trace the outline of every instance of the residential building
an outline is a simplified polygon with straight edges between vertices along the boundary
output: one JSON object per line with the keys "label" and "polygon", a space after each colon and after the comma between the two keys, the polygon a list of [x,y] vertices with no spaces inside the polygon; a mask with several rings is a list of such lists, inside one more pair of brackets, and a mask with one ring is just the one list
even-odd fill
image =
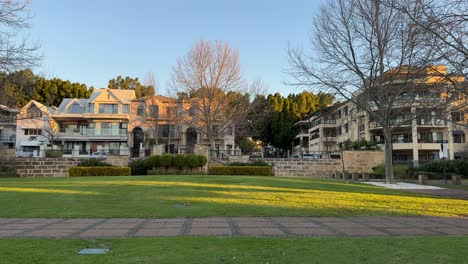
{"label": "residential building", "polygon": [[48,107],[36,101],[32,100],[22,108],[17,116],[16,127],[16,156],[27,157],[37,157],[44,156],[46,147],[51,145],[50,139],[53,134],[54,121],[51,118],[52,114],[57,110],[53,107]]}
{"label": "residential building", "polygon": [[[164,147],[158,152],[169,153],[193,153],[198,145],[208,148],[210,144],[207,136],[204,132],[203,126],[194,113],[195,109],[191,108],[194,104],[186,102],[182,103],[175,98],[156,95],[156,96],[137,99],[132,101],[131,122],[129,126],[129,130],[132,134],[129,138],[129,145],[132,147],[132,156],[141,156],[144,149],[148,149],[148,142]],[[233,154],[235,150],[234,135],[234,126],[229,124],[219,130],[223,131],[217,134],[214,148],[218,151],[224,151],[227,155]]]}
{"label": "residential building", "polygon": [[18,110],[8,107],[4,105],[0,105],[0,152],[2,156],[6,155],[10,156],[12,152],[14,156],[14,151],[16,143],[16,119],[19,112]]}
{"label": "residential building", "polygon": [[[444,96],[438,93],[433,99],[433,104],[420,104],[421,100],[417,100],[405,109],[395,107],[394,111],[403,113],[398,117],[402,120],[393,120],[396,125],[392,130],[392,138],[393,158],[398,161],[413,162],[414,165],[439,158],[441,150],[449,159],[464,157],[468,152],[468,145],[466,141],[466,136],[468,132],[468,112],[466,106],[467,99],[462,95],[449,105],[439,104],[438,96]],[[353,103],[348,101],[339,103],[312,113],[307,120],[301,121],[295,124],[297,132],[293,144],[293,154],[298,155],[309,153],[330,153],[337,152],[351,143],[365,141],[375,143],[379,148],[383,148],[383,133],[382,126],[371,117],[369,113],[360,109]],[[428,71],[426,76],[420,79],[423,84],[430,84],[434,77]],[[446,67],[438,66],[438,72],[447,73]],[[466,88],[467,82],[463,82],[460,86]],[[418,93],[427,94],[427,91],[419,90]]]}

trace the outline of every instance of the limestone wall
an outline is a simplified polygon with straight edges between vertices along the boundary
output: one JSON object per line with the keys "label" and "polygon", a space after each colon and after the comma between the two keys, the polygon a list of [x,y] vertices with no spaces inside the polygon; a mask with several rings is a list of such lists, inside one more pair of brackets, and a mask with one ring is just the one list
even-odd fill
{"label": "limestone wall", "polygon": [[129,159],[129,157],[127,156],[108,156],[105,161],[106,162],[114,166],[123,167],[128,167]]}
{"label": "limestone wall", "polygon": [[10,165],[16,167],[17,173],[20,177],[69,177],[68,171],[71,166],[77,166],[81,159],[67,158],[21,158],[17,157],[8,161],[3,164]]}
{"label": "limestone wall", "polygon": [[368,173],[372,172],[372,168],[380,164],[384,163],[384,151],[344,151],[343,155],[343,159],[345,171],[352,173]]}

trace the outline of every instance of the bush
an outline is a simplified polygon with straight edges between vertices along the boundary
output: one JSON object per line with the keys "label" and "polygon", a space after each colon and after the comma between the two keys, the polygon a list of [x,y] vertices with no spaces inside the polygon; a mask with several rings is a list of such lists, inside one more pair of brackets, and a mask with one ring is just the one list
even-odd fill
{"label": "bush", "polygon": [[167,154],[163,155],[160,159],[160,165],[161,167],[165,167],[165,168],[167,172],[168,167],[171,167],[173,164],[173,156],[169,154]]}
{"label": "bush", "polygon": [[270,166],[270,164],[264,161],[253,161],[251,162],[232,162],[227,165],[229,166]]}
{"label": "bush", "polygon": [[197,155],[193,154],[190,154],[186,156],[186,158],[187,166],[192,170],[194,168],[198,167],[199,165],[199,160]]}
{"label": "bush", "polygon": [[7,166],[1,165],[0,168],[0,178],[7,177],[18,177],[16,170],[16,168],[12,166]]}
{"label": "bush", "polygon": [[444,169],[445,167],[445,172],[451,174],[457,174],[463,176],[464,178],[468,178],[468,159],[458,159],[454,160],[437,160],[420,166],[416,168],[417,171],[421,171],[433,173],[443,174],[444,173]]}
{"label": "bush", "polygon": [[198,166],[201,168],[207,164],[207,160],[208,161],[206,156],[202,155],[198,155],[197,158],[198,156]]}
{"label": "bush", "polygon": [[130,176],[131,174],[131,169],[128,167],[112,167],[104,166],[102,167],[94,166],[92,167],[71,167],[69,170],[69,176],[71,177],[84,176]]}
{"label": "bush", "polygon": [[132,160],[129,164],[130,169],[131,167],[131,175],[147,175],[147,171],[148,169],[146,160],[142,159],[134,159],[136,160]]}
{"label": "bush", "polygon": [[146,159],[146,168],[148,169],[159,168],[160,166],[160,162],[161,156],[159,155],[155,155]]}
{"label": "bush", "polygon": [[148,170],[148,175],[205,175],[205,172],[199,171],[194,172],[190,171],[167,171],[159,169],[155,169],[157,170]]}
{"label": "bush", "polygon": [[187,164],[186,156],[184,155],[177,155],[173,157],[173,161],[172,162],[173,166],[177,167],[179,170],[184,168]]}
{"label": "bush", "polygon": [[[407,165],[394,165],[393,168],[393,172],[395,179],[407,179],[411,174],[410,167]],[[374,174],[380,177],[385,177],[385,164],[381,164],[377,166],[373,168],[372,169]]]}
{"label": "bush", "polygon": [[95,158],[90,158],[85,160],[84,160],[79,163],[78,166],[85,167],[92,167],[96,166],[103,167],[111,167],[112,165],[108,163],[107,163]]}
{"label": "bush", "polygon": [[62,157],[62,151],[58,150],[45,150],[45,157],[50,158],[58,158]]}
{"label": "bush", "polygon": [[211,176],[212,175],[240,175],[261,176],[271,176],[272,174],[272,169],[271,167],[263,166],[213,166],[210,171]]}

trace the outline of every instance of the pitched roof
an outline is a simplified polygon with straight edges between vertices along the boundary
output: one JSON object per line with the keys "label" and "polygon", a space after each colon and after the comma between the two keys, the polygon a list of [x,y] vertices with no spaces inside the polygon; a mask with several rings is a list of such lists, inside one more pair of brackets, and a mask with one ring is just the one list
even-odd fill
{"label": "pitched roof", "polygon": [[19,110],[5,106],[5,105],[0,104],[0,109],[8,112],[15,113],[19,113]]}
{"label": "pitched roof", "polygon": [[116,98],[116,99],[125,104],[130,104],[131,100],[135,99],[136,98],[135,91],[133,90],[110,89],[108,88],[101,88],[99,89],[95,89],[88,100],[90,102],[92,102],[97,98],[104,92],[107,91]]}

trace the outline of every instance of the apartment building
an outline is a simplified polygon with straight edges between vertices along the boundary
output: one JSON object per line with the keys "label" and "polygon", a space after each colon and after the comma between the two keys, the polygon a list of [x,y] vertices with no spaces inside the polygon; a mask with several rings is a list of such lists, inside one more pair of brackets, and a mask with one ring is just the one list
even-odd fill
{"label": "apartment building", "polygon": [[19,111],[15,109],[8,107],[4,105],[0,105],[0,151],[1,155],[6,155],[10,156],[12,152],[15,148],[16,142],[16,116],[18,115]]}
{"label": "apartment building", "polygon": [[[208,138],[205,133],[201,123],[196,119],[195,110],[190,108],[194,104],[187,101],[181,102],[175,98],[156,95],[156,96],[137,99],[132,101],[131,122],[129,126],[129,130],[132,134],[129,138],[129,144],[131,147],[133,156],[141,156],[143,147],[150,142],[156,145],[163,146],[160,152],[169,153],[193,153],[196,146],[201,146],[208,147],[210,143]],[[216,135],[215,145],[215,149],[226,151],[226,153],[231,153],[235,150],[234,135],[234,127],[228,124],[222,131]]]}
{"label": "apartment building", "polygon": [[[394,160],[401,161],[412,161],[414,165],[439,158],[441,153],[450,159],[464,157],[468,152],[468,145],[466,141],[468,116],[467,108],[454,107],[452,111],[450,105],[445,108],[438,104],[431,105],[414,103],[407,109],[393,109],[405,113],[410,113],[411,116],[401,116],[402,120],[395,120],[395,126],[392,132],[392,143]],[[298,155],[309,153],[328,153],[336,152],[353,142],[359,142],[363,140],[374,143],[379,148],[383,148],[383,133],[382,126],[371,117],[370,113],[360,110],[353,102],[341,102],[311,114],[308,119],[296,123],[295,127],[297,132],[293,143],[293,154]],[[463,96],[453,103],[456,105],[465,105],[467,99]],[[439,67],[437,71],[446,73],[446,67]],[[428,82],[432,79],[430,76],[424,79]],[[461,84],[466,86],[466,81]]]}

